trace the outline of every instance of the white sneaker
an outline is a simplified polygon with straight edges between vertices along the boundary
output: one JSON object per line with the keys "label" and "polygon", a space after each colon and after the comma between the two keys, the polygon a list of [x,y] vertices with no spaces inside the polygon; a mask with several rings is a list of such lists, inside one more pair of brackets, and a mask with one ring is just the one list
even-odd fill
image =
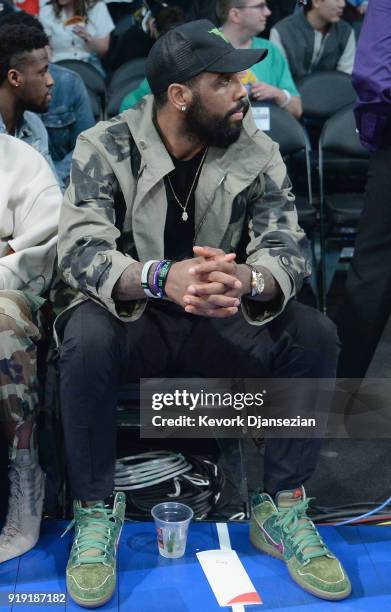
{"label": "white sneaker", "polygon": [[6,561],[22,554],[33,548],[38,540],[43,506],[45,476],[38,462],[36,451],[20,449],[15,451],[15,457],[11,459],[9,469],[10,493],[8,503],[8,511],[5,523],[0,535],[0,562]]}

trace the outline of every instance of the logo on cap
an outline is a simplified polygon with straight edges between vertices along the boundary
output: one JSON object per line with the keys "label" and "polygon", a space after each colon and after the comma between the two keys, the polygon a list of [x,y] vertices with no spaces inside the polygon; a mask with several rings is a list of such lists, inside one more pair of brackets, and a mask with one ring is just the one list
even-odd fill
{"label": "logo on cap", "polygon": [[210,33],[220,37],[221,38],[227,43],[229,43],[228,39],[226,37],[222,31],[217,28],[214,28],[208,31],[208,33]]}

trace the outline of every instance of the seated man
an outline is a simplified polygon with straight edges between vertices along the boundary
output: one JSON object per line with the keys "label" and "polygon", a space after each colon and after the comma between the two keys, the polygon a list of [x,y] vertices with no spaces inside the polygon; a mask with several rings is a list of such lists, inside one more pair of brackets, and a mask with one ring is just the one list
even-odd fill
{"label": "seated man", "polygon": [[[73,306],[56,321],[60,338],[60,393],[67,459],[74,502],[75,538],[67,568],[67,586],[70,596],[81,605],[97,606],[110,599],[115,587],[117,542],[125,510],[124,494],[118,493],[112,509],[103,503],[112,492],[116,451],[116,413],[118,384],[131,380],[174,374],[192,377],[334,377],[339,348],[334,326],[323,314],[292,300],[309,270],[305,233],[297,226],[297,215],[286,169],[275,143],[255,127],[239,73],[261,60],[267,52],[260,49],[235,49],[209,20],[201,20],[179,26],[158,38],[147,60],[146,73],[153,95],[145,97],[136,107],[81,134],[74,153],[70,184],[61,211],[59,242],[59,265],[66,281],[80,292]],[[285,559],[293,578],[308,591],[326,599],[342,599],[350,593],[350,583],[341,565],[330,552],[306,513],[307,504],[303,484],[315,469],[321,442],[320,438],[266,440],[264,493],[253,502],[252,540],[258,548]],[[310,406],[316,416],[328,410],[328,399],[311,391],[292,399],[293,414],[299,414],[301,405]],[[248,238],[247,257],[240,259],[241,245]]]}
{"label": "seated man", "polygon": [[0,30],[0,133],[7,133],[16,137],[31,145],[44,156],[54,171],[54,166],[49,153],[48,138],[47,132],[41,120],[36,113],[42,113],[47,111],[51,98],[51,90],[54,82],[49,72],[48,55],[47,49],[48,39],[45,33],[24,25],[4,25]]}
{"label": "seated man", "polygon": [[57,181],[44,158],[30,146],[8,135],[0,134],[0,337],[0,420],[10,447],[10,460],[9,469],[10,491],[7,517],[0,535],[0,563],[30,550],[38,540],[44,494],[44,475],[38,463],[37,442],[34,433],[34,422],[38,406],[36,344],[40,338],[40,307],[45,302],[41,296],[49,289],[56,253],[58,216],[62,197]]}
{"label": "seated man", "polygon": [[287,61],[278,48],[270,41],[256,37],[266,29],[267,18],[272,14],[265,0],[217,0],[216,7],[218,16],[222,24],[221,30],[234,47],[242,49],[268,49],[268,54],[264,61],[251,67],[245,74],[244,81],[247,86],[251,99],[258,101],[266,101],[274,103],[290,112],[294,116],[298,118],[302,115],[301,99],[293,81]]}
{"label": "seated man", "polygon": [[[49,108],[40,116],[47,130],[49,142],[49,151],[52,159],[61,185],[65,187],[69,181],[71,160],[77,137],[81,132],[91,127],[95,124],[89,96],[85,86],[81,78],[77,73],[52,63],[49,67],[51,76],[54,80]],[[43,26],[38,20],[27,13],[20,11],[12,14],[3,19],[0,18],[0,25],[23,25],[36,28],[44,33]]]}
{"label": "seated man", "polygon": [[352,74],[356,46],[354,32],[350,25],[341,19],[346,0],[307,0],[302,11],[298,11],[275,24],[270,33],[270,40],[277,45],[288,61],[293,78],[297,82],[305,76],[316,71],[335,70]]}

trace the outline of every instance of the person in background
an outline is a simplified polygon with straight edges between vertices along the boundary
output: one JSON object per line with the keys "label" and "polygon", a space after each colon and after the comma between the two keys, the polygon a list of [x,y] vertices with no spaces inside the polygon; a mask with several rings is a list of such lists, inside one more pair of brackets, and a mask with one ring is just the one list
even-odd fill
{"label": "person in background", "polygon": [[103,71],[100,59],[109,50],[110,34],[115,27],[105,3],[101,0],[53,0],[53,2],[42,7],[39,14],[39,18],[49,38],[52,51],[51,61],[55,62],[66,59],[75,59],[92,63],[99,71]]}
{"label": "person in background", "polygon": [[[155,2],[152,6],[151,11],[151,15],[153,19],[153,30],[155,39],[156,39],[171,28],[184,22],[185,18],[183,10],[177,6],[165,7],[159,2]],[[120,107],[120,112],[122,112],[133,106],[143,97],[151,92],[147,79],[145,77],[138,87],[138,88],[128,93],[123,100]]]}
{"label": "person in background", "polygon": [[[265,60],[245,71],[242,78],[251,98],[255,101],[266,101],[275,103],[289,112],[297,118],[301,116],[302,112],[301,100],[290,73],[286,59],[276,47],[267,40],[257,38],[255,35],[263,31],[270,12],[265,2],[258,3],[254,0],[248,0],[249,4],[246,5],[245,0],[217,0],[216,9],[218,17],[222,24],[221,31],[235,48],[268,49],[268,54]],[[120,112],[132,107],[145,95],[151,93],[148,83],[145,78],[138,88],[127,95],[120,106]]]}
{"label": "person in background", "polygon": [[293,78],[296,82],[312,72],[326,70],[337,70],[348,74],[352,73],[356,45],[354,32],[350,25],[341,19],[346,0],[307,0],[303,8],[274,25],[270,34],[270,40],[277,45],[288,61]]}
{"label": "person in background", "polygon": [[221,30],[234,47],[241,49],[268,49],[268,54],[264,61],[251,67],[244,75],[244,82],[248,87],[250,98],[255,101],[272,102],[285,109],[298,119],[302,113],[302,106],[300,97],[292,78],[287,60],[277,47],[272,42],[256,37],[265,29],[267,20],[271,13],[265,0],[217,0],[216,6],[217,14],[222,24]]}
{"label": "person in background", "polygon": [[357,41],[360,34],[363,21],[368,5],[368,0],[346,0],[346,6],[343,14],[343,18],[350,23],[355,33]]}
{"label": "person in background", "polygon": [[218,25],[218,19],[216,13],[215,2],[208,0],[191,0],[188,2],[183,2],[179,4],[178,0],[174,0],[174,3],[176,3],[182,8],[186,11],[186,20],[190,21],[202,19],[208,19],[216,25]]}
{"label": "person in background", "polygon": [[51,92],[54,82],[49,70],[48,49],[48,39],[45,33],[25,25],[6,25],[0,28],[0,133],[8,133],[30,144],[43,155],[54,171],[53,162],[49,153],[48,136],[45,126],[37,113],[43,113],[48,110],[52,96]]}
{"label": "person in background", "polygon": [[297,8],[298,0],[269,0],[268,5],[271,11],[271,15],[267,22],[266,27],[263,33],[261,37],[269,39],[270,34],[270,30],[277,22],[290,15],[294,13]]}
{"label": "person in background", "polygon": [[44,475],[38,462],[37,437],[34,432],[37,413],[39,407],[37,371],[37,343],[41,336],[41,307],[45,300],[41,297],[47,293],[51,283],[56,254],[57,228],[62,196],[56,178],[42,155],[27,144],[11,136],[0,134],[0,226],[2,230],[0,237],[0,425],[10,449],[9,476],[10,488],[7,517],[0,533],[0,562],[7,561],[31,549],[38,541],[44,495]]}
{"label": "person in background", "polygon": [[348,274],[344,300],[339,316],[339,332],[342,343],[342,349],[339,362],[339,377],[361,378],[365,375],[391,311],[391,96],[391,2],[387,0],[370,0],[359,40],[353,75],[353,83],[358,95],[358,103],[355,110],[357,126],[362,144],[370,151],[369,179],[367,184],[364,208],[360,219],[353,257]]}
{"label": "person in background", "polygon": [[2,0],[0,3],[0,20],[7,16],[7,15],[12,14],[16,11],[12,3],[7,1],[8,0]]}
{"label": "person in background", "polygon": [[[40,115],[48,133],[49,145],[49,151],[62,187],[66,187],[69,181],[71,159],[77,136],[83,131],[94,125],[95,121],[92,113],[91,104],[87,90],[80,76],[76,73],[50,62],[49,69],[54,82],[51,92],[51,98],[49,106],[46,112]],[[24,12],[20,11],[9,15],[2,20],[0,16],[0,26],[7,25],[23,24],[29,27],[37,28],[43,33],[43,26],[37,19]]]}

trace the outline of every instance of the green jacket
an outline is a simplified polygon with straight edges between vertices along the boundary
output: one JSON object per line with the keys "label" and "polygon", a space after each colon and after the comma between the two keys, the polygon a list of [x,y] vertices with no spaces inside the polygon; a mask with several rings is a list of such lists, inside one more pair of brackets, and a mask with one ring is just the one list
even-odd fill
{"label": "green jacket", "polygon": [[151,93],[151,90],[148,82],[145,77],[137,88],[126,95],[122,101],[120,107],[120,111],[121,113],[128,109],[132,107],[143,97]]}
{"label": "green jacket", "polygon": [[[174,165],[152,121],[153,96],[147,96],[135,107],[108,121],[100,123],[80,135],[74,152],[70,184],[66,192],[60,216],[58,252],[60,268],[66,281],[79,292],[78,300],[90,298],[104,306],[114,315],[125,321],[133,321],[142,315],[147,299],[127,303],[114,301],[112,294],[114,286],[123,272],[133,262],[164,258],[164,230],[167,205],[164,177],[174,169]],[[263,324],[278,314],[299,289],[303,280],[310,272],[307,238],[297,223],[297,215],[290,183],[277,144],[257,128],[249,111],[244,119],[244,128],[237,142],[225,149],[209,147],[195,194],[195,244],[221,248],[226,252],[235,252],[247,241],[247,254],[241,259],[251,264],[264,266],[270,270],[282,289],[284,299],[270,310],[265,310],[265,304],[246,298],[242,300],[243,315],[253,324]]]}

